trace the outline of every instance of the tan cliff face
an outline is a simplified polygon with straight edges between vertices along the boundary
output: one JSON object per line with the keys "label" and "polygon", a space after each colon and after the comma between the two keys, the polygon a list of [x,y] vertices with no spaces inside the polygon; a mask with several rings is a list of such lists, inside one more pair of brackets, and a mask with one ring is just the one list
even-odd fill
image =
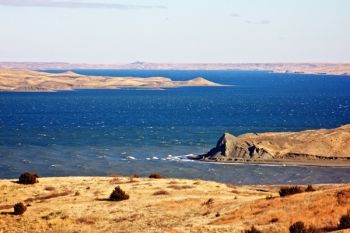
{"label": "tan cliff face", "polygon": [[252,159],[257,160],[284,159],[308,159],[312,160],[323,159],[350,159],[350,125],[345,125],[341,127],[333,129],[308,130],[299,132],[276,132],[256,134],[250,133],[241,135],[236,137],[226,132],[219,140],[216,146],[206,154],[201,157],[206,160],[223,161],[233,161],[236,159],[248,160]]}
{"label": "tan cliff face", "polygon": [[77,74],[73,72],[56,73],[36,72],[36,71],[12,69],[0,69],[0,91],[50,91],[63,90],[86,89],[107,89],[130,88],[170,88],[186,86],[219,86],[221,85],[202,78],[198,78],[186,81],[174,81],[168,78],[162,77],[151,77],[147,78],[135,77],[112,77],[89,76]]}

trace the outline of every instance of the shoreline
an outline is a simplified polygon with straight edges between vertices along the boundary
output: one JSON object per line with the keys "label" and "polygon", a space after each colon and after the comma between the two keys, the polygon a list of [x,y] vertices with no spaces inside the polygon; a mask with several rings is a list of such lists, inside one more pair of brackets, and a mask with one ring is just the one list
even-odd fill
{"label": "shoreline", "polygon": [[208,70],[239,71],[271,71],[275,73],[300,74],[328,75],[345,76],[350,76],[350,63],[327,63],[323,62],[319,63],[318,62],[296,63],[224,63],[164,63],[142,62],[126,63],[104,64],[71,63],[57,62],[0,62],[0,68],[15,68],[35,70],[62,70],[85,69],[104,69],[127,70],[203,70],[210,71]]}
{"label": "shoreline", "polygon": [[333,163],[329,163],[329,161],[326,162],[322,160],[318,161],[312,160],[279,160],[268,160],[260,161],[256,160],[252,161],[217,161],[198,159],[192,159],[193,161],[197,161],[199,162],[215,164],[230,165],[246,165],[267,166],[271,166],[292,167],[320,167],[341,168],[350,168],[350,161],[346,160],[339,161],[333,161]]}
{"label": "shoreline", "polygon": [[145,89],[149,88],[154,89],[161,89],[183,87],[216,87],[223,86],[222,84],[216,83],[200,77],[182,81],[178,81],[163,77],[158,76],[145,78],[141,77],[115,77],[103,76],[83,75],[68,71],[60,73],[51,73],[17,69],[0,69],[0,91],[22,91],[49,92],[63,90],[92,89]]}

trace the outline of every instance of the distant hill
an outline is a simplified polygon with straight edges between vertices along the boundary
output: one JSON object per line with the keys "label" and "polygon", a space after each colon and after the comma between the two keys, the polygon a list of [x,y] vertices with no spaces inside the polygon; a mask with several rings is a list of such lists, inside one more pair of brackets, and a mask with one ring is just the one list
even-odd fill
{"label": "distant hill", "polygon": [[47,62],[0,62],[0,68],[14,68],[35,70],[56,69],[129,69],[152,70],[156,69],[163,70],[242,70],[265,71],[269,71],[279,73],[294,73],[317,74],[342,75],[350,75],[350,63],[152,63],[137,61],[132,63],[118,64],[93,64],[79,63],[75,64],[71,63]]}

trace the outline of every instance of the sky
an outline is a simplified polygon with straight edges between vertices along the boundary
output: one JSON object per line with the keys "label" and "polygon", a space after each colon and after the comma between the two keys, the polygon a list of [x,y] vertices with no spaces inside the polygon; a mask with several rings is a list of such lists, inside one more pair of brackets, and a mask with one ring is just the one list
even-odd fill
{"label": "sky", "polygon": [[138,61],[168,63],[210,63],[303,62],[350,62],[350,0],[344,0],[0,0],[0,61],[57,62],[88,63],[126,63]]}

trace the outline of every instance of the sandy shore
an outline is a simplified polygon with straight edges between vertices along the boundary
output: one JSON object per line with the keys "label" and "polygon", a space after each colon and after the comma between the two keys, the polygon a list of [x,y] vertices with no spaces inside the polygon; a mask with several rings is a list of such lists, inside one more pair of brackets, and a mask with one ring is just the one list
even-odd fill
{"label": "sandy shore", "polygon": [[[336,226],[341,215],[345,214],[350,207],[350,185],[346,184],[324,185],[314,185],[317,191],[313,192],[306,192],[282,198],[278,193],[280,186],[274,185],[237,186],[233,184],[228,184],[199,180],[134,178],[124,177],[62,177],[60,178],[39,178],[39,183],[32,185],[22,185],[13,180],[0,180],[0,232],[127,232],[167,232],[171,233],[190,232],[241,232],[254,226],[263,232],[287,232],[290,225],[297,221],[303,221],[307,226],[311,225],[319,227]],[[119,202],[113,202],[106,200],[117,184],[130,195],[130,199]],[[21,201],[27,205],[27,211],[22,215],[13,215],[13,205]]]}

